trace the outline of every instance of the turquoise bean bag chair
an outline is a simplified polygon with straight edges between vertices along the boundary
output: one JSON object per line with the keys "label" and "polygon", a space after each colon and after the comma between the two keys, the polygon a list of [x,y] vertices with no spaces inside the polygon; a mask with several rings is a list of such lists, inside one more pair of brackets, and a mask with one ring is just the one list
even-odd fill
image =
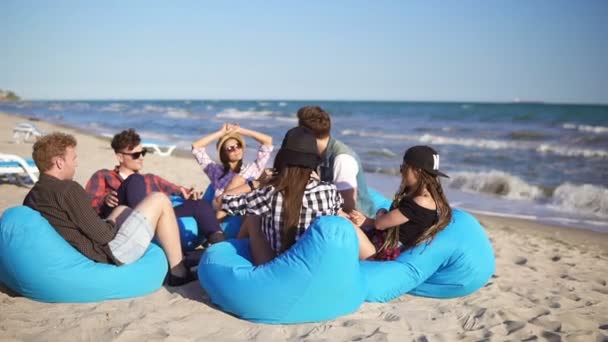
{"label": "turquoise bean bag chair", "polygon": [[[206,237],[199,235],[198,225],[193,217],[181,217],[177,219],[180,232],[180,238],[183,251],[191,251],[206,242]],[[228,217],[220,224],[220,228],[224,231],[225,236],[228,238],[234,238],[238,235],[242,222],[242,217],[234,216],[232,217]],[[170,199],[174,207],[182,204],[184,200],[182,196],[170,196]],[[203,198],[210,202],[213,198],[214,190],[210,185],[207,189]]]}
{"label": "turquoise bean bag chair", "polygon": [[166,257],[161,248],[152,244],[141,259],[132,264],[121,266],[97,263],[84,256],[63,239],[48,222],[37,211],[25,206],[18,206],[5,211],[0,219],[0,281],[13,291],[31,299],[44,302],[95,302],[113,299],[131,298],[152,293],[161,287],[168,269]]}
{"label": "turquoise bean bag chair", "polygon": [[250,321],[269,323],[293,323],[312,322],[330,319],[353,312],[358,309],[365,297],[365,284],[359,269],[357,237],[351,223],[344,218],[326,216],[316,220],[293,247],[268,263],[257,267],[252,266],[249,250],[249,240],[232,240],[211,246],[202,257],[198,270],[199,281],[214,302],[223,310]]}
{"label": "turquoise bean bag chair", "polygon": [[473,216],[466,212],[454,208],[452,222],[429,243],[423,243],[411,249],[404,251],[395,261],[361,261],[361,271],[365,277],[368,289],[366,300],[372,302],[386,302],[407,293],[419,296],[437,298],[454,298],[469,295],[485,285],[495,271],[495,258],[491,244],[482,226]]}
{"label": "turquoise bean bag chair", "polygon": [[[254,268],[250,260],[248,240],[232,240],[211,246],[203,256],[198,269],[199,280],[213,302],[223,310],[250,321],[269,323],[296,323],[322,321],[353,312],[365,301],[374,302],[385,302],[405,294],[437,298],[450,298],[469,295],[485,285],[495,271],[495,260],[491,244],[483,228],[473,216],[461,210],[454,210],[452,222],[430,242],[405,251],[394,261],[358,261],[358,241],[351,222],[339,217],[322,217],[317,219],[293,247],[266,264]],[[373,191],[378,209],[390,207],[390,201]]]}

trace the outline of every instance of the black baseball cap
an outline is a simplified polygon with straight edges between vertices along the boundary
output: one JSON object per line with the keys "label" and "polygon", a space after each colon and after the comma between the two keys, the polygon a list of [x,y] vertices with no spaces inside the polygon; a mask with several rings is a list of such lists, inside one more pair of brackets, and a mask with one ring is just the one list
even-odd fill
{"label": "black baseball cap", "polygon": [[439,154],[432,148],[428,146],[421,145],[417,146],[414,146],[408,149],[405,153],[403,159],[404,164],[419,168],[434,176],[449,177],[444,173],[439,170],[439,160],[440,162]]}
{"label": "black baseball cap", "polygon": [[287,166],[295,166],[313,169],[314,171],[321,162],[321,159],[318,153],[317,142],[313,132],[309,129],[305,127],[299,126],[291,129],[286,133],[280,149],[275,158],[274,167],[277,171]]}

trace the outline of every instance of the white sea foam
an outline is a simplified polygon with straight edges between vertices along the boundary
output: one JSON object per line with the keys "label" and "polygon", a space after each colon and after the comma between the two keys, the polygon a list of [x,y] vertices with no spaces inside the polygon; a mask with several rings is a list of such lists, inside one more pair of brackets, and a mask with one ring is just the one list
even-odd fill
{"label": "white sea foam", "polygon": [[184,119],[193,118],[194,116],[188,111],[183,109],[173,108],[169,108],[165,114],[164,116],[169,118],[178,119]]}
{"label": "white sea foam", "polygon": [[461,172],[451,173],[450,177],[447,181],[450,187],[459,189],[465,191],[469,191],[493,194],[511,199],[524,200],[535,200],[543,197],[543,190],[537,186],[526,183],[525,181],[518,177],[501,171],[493,170],[485,172]]}
{"label": "white sea foam", "polygon": [[247,111],[243,111],[233,108],[228,108],[217,114],[216,115],[217,118],[241,119],[265,120],[271,118],[274,113],[271,111],[252,111],[254,110]]}
{"label": "white sea foam", "polygon": [[64,109],[64,108],[61,104],[53,103],[48,108],[49,110],[54,111],[63,111]]}
{"label": "white sea foam", "polygon": [[279,102],[278,106],[279,105],[281,107],[283,107],[287,105],[287,103],[285,102]]}
{"label": "white sea foam", "polygon": [[428,134],[423,134],[422,136],[402,134],[388,134],[378,131],[373,132],[358,130],[347,129],[341,131],[341,135],[350,136],[368,137],[384,139],[405,140],[415,141],[426,144],[433,145],[453,145],[493,150],[509,149],[532,150],[542,154],[552,154],[573,157],[598,158],[608,158],[608,150],[579,148],[560,145],[556,145],[544,143],[539,145],[533,142],[496,140],[490,139],[481,139],[457,137],[450,137]]}
{"label": "white sea foam", "polygon": [[125,104],[119,103],[112,103],[108,105],[101,108],[100,111],[103,112],[119,112],[124,111],[129,107]]}
{"label": "white sea foam", "polygon": [[537,147],[536,151],[540,153],[548,153],[571,157],[601,158],[608,158],[608,150],[590,149],[585,149],[555,145],[546,144],[542,144]]}
{"label": "white sea foam", "polygon": [[506,141],[486,139],[462,138],[457,138],[438,136],[429,134],[425,134],[418,138],[420,142],[432,145],[456,145],[468,147],[475,147],[495,150],[502,149],[523,149],[528,147],[524,144]]}
{"label": "white sea foam", "polygon": [[570,123],[566,123],[561,126],[565,129],[575,129],[584,132],[588,132],[598,134],[608,133],[608,127],[604,126],[581,125],[578,125]]}
{"label": "white sea foam", "polygon": [[588,214],[593,214],[600,217],[608,218],[608,188],[596,185],[587,184],[579,185],[568,183],[564,183],[554,190],[552,198],[552,205],[560,209],[564,209],[573,212],[582,212]]}

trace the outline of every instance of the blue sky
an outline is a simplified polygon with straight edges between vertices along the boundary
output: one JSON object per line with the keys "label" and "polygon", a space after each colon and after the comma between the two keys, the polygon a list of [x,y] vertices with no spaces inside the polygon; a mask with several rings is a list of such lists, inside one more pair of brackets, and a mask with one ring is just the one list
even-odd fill
{"label": "blue sky", "polygon": [[608,103],[608,1],[306,1],[42,1],[0,0],[0,88],[8,88],[29,99],[331,99],[354,100],[487,101],[510,101],[514,99],[572,103]]}

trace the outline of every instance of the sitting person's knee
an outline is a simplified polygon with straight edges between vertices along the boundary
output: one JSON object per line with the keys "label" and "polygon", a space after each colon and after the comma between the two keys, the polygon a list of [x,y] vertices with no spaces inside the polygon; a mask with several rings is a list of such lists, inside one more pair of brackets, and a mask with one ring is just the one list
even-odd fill
{"label": "sitting person's knee", "polygon": [[171,205],[171,201],[169,200],[168,196],[161,192],[153,192],[146,196],[146,199],[157,202],[164,205],[167,204],[167,205]]}

